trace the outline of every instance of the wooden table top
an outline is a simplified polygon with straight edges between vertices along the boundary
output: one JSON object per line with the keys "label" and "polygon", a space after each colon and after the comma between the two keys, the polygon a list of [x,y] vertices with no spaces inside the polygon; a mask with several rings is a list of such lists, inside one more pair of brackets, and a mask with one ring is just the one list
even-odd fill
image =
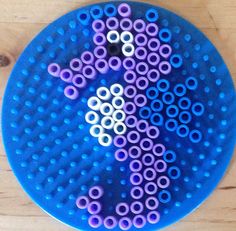
{"label": "wooden table top", "polygon": [[[39,31],[49,23],[60,16],[83,5],[96,2],[91,0],[4,0],[0,0],[0,105],[2,102],[2,98],[8,77],[17,58],[24,48]],[[146,2],[162,6],[184,17],[202,30],[215,45],[222,55],[236,83],[236,0],[150,0]],[[0,145],[0,231],[65,231],[74,230],[55,220],[45,213],[32,202],[19,185],[10,168],[6,157],[1,138]],[[167,231],[176,230],[186,231],[190,230],[195,231],[236,231],[236,162],[234,157],[225,176],[210,198],[194,212],[176,224],[166,229]]]}

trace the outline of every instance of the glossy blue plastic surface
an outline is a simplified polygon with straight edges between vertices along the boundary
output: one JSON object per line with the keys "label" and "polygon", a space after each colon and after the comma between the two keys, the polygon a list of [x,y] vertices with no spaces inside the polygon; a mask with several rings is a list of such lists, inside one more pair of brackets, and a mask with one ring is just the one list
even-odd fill
{"label": "glossy blue plastic surface", "polygon": [[[129,200],[129,193],[130,187],[127,164],[116,162],[114,155],[115,146],[105,147],[100,146],[95,138],[91,137],[89,133],[89,126],[85,121],[84,116],[88,110],[87,105],[87,99],[95,93],[96,88],[103,85],[108,86],[113,83],[121,82],[123,72],[114,72],[110,71],[105,75],[101,75],[81,92],[79,100],[72,101],[64,97],[63,91],[65,84],[50,76],[47,72],[48,63],[55,62],[66,68],[71,59],[80,55],[83,51],[93,49],[91,22],[83,26],[77,19],[78,13],[91,9],[92,5],[74,11],[62,17],[51,24],[40,33],[28,46],[19,58],[9,79],[4,98],[2,116],[2,128],[5,147],[8,158],[14,172],[23,188],[35,202],[45,211],[59,220],[80,230],[91,230],[87,221],[88,216],[86,212],[76,208],[75,201],[78,196],[86,194],[91,185],[99,184],[105,188],[104,202],[104,214],[108,215],[114,208],[115,203],[119,202],[121,198]],[[236,95],[232,80],[227,68],[219,54],[209,40],[197,29],[185,20],[171,12],[161,8],[142,3],[129,2],[133,10],[132,19],[141,18],[145,19],[145,12],[151,8],[156,8],[158,12],[158,24],[160,28],[168,28],[172,33],[171,44],[176,54],[181,54],[183,58],[183,67],[174,70],[166,78],[170,83],[170,90],[173,94],[175,84],[184,83],[187,77],[194,76],[198,81],[198,87],[196,91],[189,92],[187,96],[194,102],[201,102],[205,108],[202,116],[194,116],[189,108],[193,118],[190,126],[191,130],[197,128],[202,132],[202,140],[198,143],[193,143],[188,139],[180,136],[165,127],[168,119],[164,113],[163,125],[159,127],[161,134],[160,141],[176,153],[175,165],[179,167],[181,171],[179,179],[173,182],[168,190],[171,194],[171,199],[168,203],[160,204],[161,221],[155,225],[147,224],[145,230],[156,230],[177,221],[197,207],[214,189],[223,175],[231,159],[235,143],[236,131]],[[106,230],[102,225],[99,231]],[[99,4],[103,9],[106,4]],[[121,2],[114,2],[115,6]],[[120,230],[117,226],[114,230]]]}

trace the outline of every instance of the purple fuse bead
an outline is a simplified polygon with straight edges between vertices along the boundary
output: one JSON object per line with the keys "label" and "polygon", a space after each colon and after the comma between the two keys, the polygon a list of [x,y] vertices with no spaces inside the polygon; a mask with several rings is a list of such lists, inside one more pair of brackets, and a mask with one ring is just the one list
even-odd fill
{"label": "purple fuse bead", "polygon": [[154,23],[149,23],[146,27],[146,33],[150,36],[154,37],[157,36],[158,32],[158,26]]}
{"label": "purple fuse bead", "polygon": [[162,189],[166,188],[170,185],[170,181],[168,177],[164,176],[160,176],[157,180],[157,186]]}
{"label": "purple fuse bead", "polygon": [[109,66],[112,70],[116,71],[120,70],[122,64],[121,59],[117,56],[113,56],[112,58],[111,56],[108,62]]}
{"label": "purple fuse bead", "polygon": [[146,132],[148,128],[148,126],[149,126],[147,121],[145,120],[139,120],[136,126],[138,131],[141,132]]}
{"label": "purple fuse bead", "polygon": [[75,74],[72,80],[72,82],[74,85],[75,86],[78,88],[82,88],[86,87],[87,83],[87,82],[84,76],[80,74],[76,74],[76,76]]}
{"label": "purple fuse bead", "polygon": [[135,144],[139,142],[140,138],[140,134],[136,131],[130,131],[127,135],[127,139],[130,143]]}
{"label": "purple fuse bead", "polygon": [[155,83],[156,82],[159,80],[160,76],[160,72],[159,71],[155,69],[152,69],[148,71],[147,76],[148,80]]}
{"label": "purple fuse bead", "polygon": [[99,72],[103,74],[106,74],[108,72],[109,68],[109,66],[106,60],[104,59],[98,59],[97,61],[96,59],[95,66],[95,67],[98,71]]}
{"label": "purple fuse bead", "polygon": [[165,75],[169,74],[171,71],[171,67],[170,63],[166,61],[163,61],[159,63],[159,67],[158,67],[160,72]]}
{"label": "purple fuse bead", "polygon": [[126,150],[124,149],[118,149],[117,151],[116,149],[115,156],[116,160],[120,161],[121,162],[125,161],[128,157],[128,154]]}
{"label": "purple fuse bead", "polygon": [[93,228],[97,228],[101,226],[103,222],[103,218],[102,220],[101,216],[97,215],[93,215],[89,217],[88,221],[89,225]]}
{"label": "purple fuse bead", "polygon": [[70,83],[72,80],[73,76],[73,72],[69,69],[63,69],[60,73],[60,78],[65,82]]}
{"label": "purple fuse bead", "polygon": [[154,139],[158,137],[160,133],[159,129],[158,128],[154,126],[150,126],[147,130],[147,135],[149,138]]}
{"label": "purple fuse bead", "polygon": [[142,94],[139,94],[135,96],[134,101],[136,105],[136,106],[141,107],[145,106],[147,102],[147,100],[146,96]]}
{"label": "purple fuse bead", "polygon": [[140,229],[144,227],[146,223],[146,218],[142,215],[138,215],[133,218],[133,223],[136,228]]}
{"label": "purple fuse bead", "polygon": [[92,66],[90,65],[88,65],[84,67],[82,71],[84,77],[85,77],[89,79],[95,79],[96,77],[96,73],[97,75],[95,68]]}
{"label": "purple fuse bead", "polygon": [[127,203],[120,202],[122,203],[117,204],[116,209],[116,213],[121,216],[124,216],[128,214],[129,212],[129,207]]}
{"label": "purple fuse bead", "polygon": [[123,3],[119,5],[118,8],[118,12],[120,16],[126,18],[126,17],[130,17],[131,15],[131,10],[130,6],[126,3]]}
{"label": "purple fuse bead", "polygon": [[153,141],[151,139],[147,138],[143,138],[140,142],[140,146],[142,150],[146,151],[150,151],[153,147]]}
{"label": "purple fuse bead", "polygon": [[135,201],[131,204],[130,209],[133,214],[140,214],[143,210],[144,208],[143,203],[142,203],[139,201]]}
{"label": "purple fuse bead", "polygon": [[89,64],[87,65],[92,64],[94,63],[94,56],[92,52],[86,51],[82,53],[81,58],[81,59],[84,64]]}
{"label": "purple fuse bead", "polygon": [[130,194],[133,199],[137,199],[137,200],[142,198],[144,194],[144,192],[142,188],[143,187],[137,186],[136,186],[132,188],[130,192]]}
{"label": "purple fuse bead", "polygon": [[160,57],[157,53],[153,52],[149,53],[149,54],[147,58],[148,63],[154,66],[158,65],[158,64],[160,61]]}
{"label": "purple fuse bead", "polygon": [[144,75],[148,72],[149,68],[147,63],[143,62],[139,62],[136,66],[136,70],[138,74],[143,75]]}
{"label": "purple fuse bead", "polygon": [[155,159],[154,155],[150,153],[146,153],[144,156],[143,154],[142,161],[145,166],[152,166],[154,163]]}
{"label": "purple fuse bead", "polygon": [[99,32],[100,33],[96,33],[93,38],[93,40],[95,44],[96,45],[101,46],[99,45],[104,45],[106,42],[106,37],[103,33]]}
{"label": "purple fuse bead", "polygon": [[134,59],[129,57],[130,58],[125,58],[123,61],[123,67],[127,70],[131,70],[135,68],[136,63]]}
{"label": "purple fuse bead", "polygon": [[136,107],[134,103],[132,102],[126,102],[123,109],[124,109],[124,112],[129,115],[134,114],[136,111]]}
{"label": "purple fuse bead", "polygon": [[160,219],[160,215],[159,212],[155,211],[152,211],[148,213],[147,217],[147,221],[152,224],[157,224],[158,223]]}
{"label": "purple fuse bead", "polygon": [[165,172],[167,168],[167,165],[165,161],[163,160],[157,160],[154,165],[155,170],[160,173]]}
{"label": "purple fuse bead", "polygon": [[106,25],[109,30],[117,30],[119,27],[119,22],[117,18],[115,17],[111,17],[106,20]]}
{"label": "purple fuse bead", "polygon": [[77,72],[81,72],[83,65],[82,61],[80,59],[76,58],[75,58],[71,60],[70,63],[70,67],[73,71]]}
{"label": "purple fuse bead", "polygon": [[133,146],[129,148],[128,153],[131,158],[136,159],[140,157],[142,153],[142,149],[141,151],[140,147],[136,146]]}
{"label": "purple fuse bead", "polygon": [[144,188],[145,192],[149,195],[153,195],[156,194],[156,193],[158,189],[157,185],[153,182],[147,182],[149,183],[145,184]]}
{"label": "purple fuse bead", "polygon": [[88,207],[89,202],[89,198],[85,196],[81,196],[77,198],[79,199],[76,200],[76,204],[79,209],[84,209]]}
{"label": "purple fuse bead", "polygon": [[137,46],[145,46],[146,45],[148,40],[146,35],[144,34],[137,34],[135,37],[135,42]]}
{"label": "purple fuse bead", "polygon": [[130,177],[130,181],[132,185],[140,185],[142,183],[143,179],[142,175],[139,173],[132,173]]}
{"label": "purple fuse bead", "polygon": [[65,96],[70,99],[74,100],[78,98],[79,94],[78,90],[73,86],[69,85],[70,86],[65,87],[64,92]]}
{"label": "purple fuse bead", "polygon": [[137,47],[135,51],[135,57],[140,60],[145,60],[147,56],[147,51],[145,47]]}
{"label": "purple fuse bead", "polygon": [[108,229],[113,229],[117,226],[117,222],[118,223],[116,218],[113,216],[109,216],[105,218],[104,221],[104,226]]}
{"label": "purple fuse bead", "polygon": [[137,77],[136,73],[132,70],[127,70],[129,71],[126,71],[124,75],[124,79],[127,83],[131,83],[131,84],[135,82]]}
{"label": "purple fuse bead", "polygon": [[99,186],[92,186],[94,187],[90,188],[89,192],[89,196],[93,199],[96,200],[102,197],[104,193],[103,189]]}
{"label": "purple fuse bead", "polygon": [[131,228],[132,224],[132,222],[130,218],[126,217],[122,217],[119,221],[119,225],[120,229],[125,230],[129,230]]}
{"label": "purple fuse bead", "polygon": [[94,50],[94,54],[96,58],[101,59],[105,58],[107,55],[107,51],[105,47],[103,46],[97,46]]}
{"label": "purple fuse bead", "polygon": [[127,127],[132,128],[136,127],[137,119],[137,117],[132,115],[130,115],[126,117],[125,122],[125,123]]}
{"label": "purple fuse bead", "polygon": [[97,201],[93,201],[89,203],[88,208],[88,212],[91,214],[96,214],[100,213],[100,212],[102,208],[101,203]]}
{"label": "purple fuse bead", "polygon": [[142,170],[142,162],[138,160],[132,160],[129,165],[130,170],[133,172],[138,172]]}
{"label": "purple fuse bead", "polygon": [[144,90],[149,86],[149,82],[147,78],[145,77],[139,77],[136,81],[136,85],[138,89],[143,90]]}
{"label": "purple fuse bead", "polygon": [[115,135],[114,141],[114,145],[117,147],[123,147],[127,144],[127,140],[126,140],[125,136],[121,135],[117,135],[116,137]]}
{"label": "purple fuse bead", "polygon": [[140,33],[144,32],[146,27],[146,23],[141,19],[138,19],[134,21],[133,26],[134,30],[139,33]]}
{"label": "purple fuse bead", "polygon": [[60,66],[56,63],[51,63],[48,67],[48,73],[53,76],[55,77],[59,77],[60,75],[60,70],[61,70]]}
{"label": "purple fuse bead", "polygon": [[153,168],[149,167],[150,168],[146,168],[143,173],[144,180],[145,179],[148,181],[152,181],[156,179],[156,175],[157,175],[155,170]]}
{"label": "purple fuse bead", "polygon": [[162,144],[155,144],[152,149],[154,155],[158,156],[162,156],[166,150],[165,146]]}
{"label": "purple fuse bead", "polygon": [[166,44],[164,44],[160,46],[159,51],[160,55],[164,58],[168,58],[171,54],[172,53],[172,49],[170,45]]}
{"label": "purple fuse bead", "polygon": [[148,197],[145,202],[146,207],[150,210],[156,210],[158,208],[159,204],[159,202],[156,197]]}
{"label": "purple fuse bead", "polygon": [[93,30],[96,32],[103,32],[105,29],[105,25],[104,21],[100,19],[97,19],[93,21],[92,26]]}
{"label": "purple fuse bead", "polygon": [[158,51],[158,50],[160,46],[160,41],[156,38],[151,38],[148,42],[148,47],[150,51]]}
{"label": "purple fuse bead", "polygon": [[133,26],[133,25],[132,21],[128,18],[123,18],[125,19],[121,19],[120,23],[120,27],[122,31],[131,31]]}

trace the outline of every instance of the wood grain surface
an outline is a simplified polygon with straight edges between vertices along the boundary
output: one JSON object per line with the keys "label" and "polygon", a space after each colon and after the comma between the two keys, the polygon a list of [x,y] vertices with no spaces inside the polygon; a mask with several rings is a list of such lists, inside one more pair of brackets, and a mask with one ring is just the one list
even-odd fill
{"label": "wood grain surface", "polygon": [[[0,0],[0,105],[2,102],[2,98],[8,77],[17,58],[24,48],[39,31],[49,23],[60,16],[68,12],[86,4],[96,2],[91,0]],[[205,33],[219,50],[227,64],[236,83],[236,0],[150,0],[146,2],[162,6],[173,11],[182,16],[194,24]],[[33,203],[20,187],[13,174],[8,163],[3,146],[1,136],[0,147],[0,231],[68,231],[73,229],[55,220],[45,213]],[[174,230],[189,231],[236,231],[236,162],[234,157],[226,174],[212,196],[193,213],[174,225],[165,229],[168,231]]]}

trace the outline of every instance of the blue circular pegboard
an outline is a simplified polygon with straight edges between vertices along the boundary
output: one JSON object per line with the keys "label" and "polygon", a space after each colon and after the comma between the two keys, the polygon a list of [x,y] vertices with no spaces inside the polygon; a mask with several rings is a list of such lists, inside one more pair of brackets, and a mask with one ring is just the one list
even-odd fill
{"label": "blue circular pegboard", "polygon": [[[102,201],[104,205],[103,215],[109,215],[114,209],[115,203],[122,198],[128,201],[130,188],[128,164],[116,161],[114,157],[116,146],[102,147],[89,133],[90,126],[86,123],[84,117],[88,110],[87,99],[95,93],[98,86],[109,86],[117,82],[124,84],[122,78],[124,71],[117,72],[111,71],[104,75],[101,74],[82,91],[78,100],[72,101],[64,96],[63,90],[66,84],[50,76],[47,71],[48,65],[52,62],[58,63],[63,67],[67,67],[71,59],[79,56],[83,51],[95,49],[92,39],[93,31],[90,24],[82,25],[77,18],[80,13],[91,9],[92,5],[76,10],[62,17],[51,24],[40,33],[28,46],[17,61],[8,83],[3,101],[2,126],[5,149],[13,170],[23,188],[38,205],[48,213],[63,222],[81,230],[90,230],[88,223],[88,214],[83,210],[78,209],[75,202],[77,197],[86,194],[91,186],[99,184],[106,190]],[[132,9],[132,19],[141,18],[145,20],[145,12],[151,8],[158,10],[158,28],[169,28],[172,33],[171,44],[175,53],[182,55],[183,59],[183,67],[174,70],[165,78],[169,79],[171,92],[175,92],[174,86],[185,82],[187,76],[194,76],[198,82],[198,89],[192,95],[189,91],[187,95],[192,101],[201,102],[205,108],[203,116],[193,118],[190,125],[191,130],[196,128],[202,132],[202,140],[198,143],[191,143],[188,138],[181,137],[164,126],[159,126],[160,134],[159,141],[176,153],[176,160],[175,164],[181,171],[181,177],[172,183],[168,189],[172,197],[171,202],[160,204],[159,209],[161,217],[160,222],[154,225],[147,224],[144,230],[154,230],[165,227],[185,216],[206,199],[216,186],[224,174],[232,155],[235,143],[236,129],[236,98],[233,83],[227,68],[216,49],[206,37],[192,25],[180,17],[169,11],[143,3],[128,2]],[[108,4],[100,3],[101,8]],[[103,226],[96,230],[105,230]],[[114,2],[115,7],[120,3]],[[117,226],[114,230],[120,230]]]}

